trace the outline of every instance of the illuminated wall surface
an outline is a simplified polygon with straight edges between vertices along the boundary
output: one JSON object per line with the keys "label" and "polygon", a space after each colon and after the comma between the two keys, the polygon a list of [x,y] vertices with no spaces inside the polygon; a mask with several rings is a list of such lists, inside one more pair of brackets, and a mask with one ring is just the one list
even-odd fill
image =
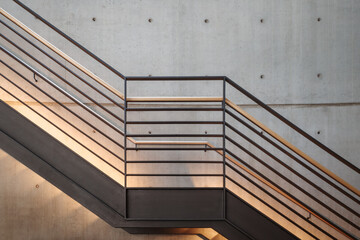
{"label": "illuminated wall surface", "polygon": [[[32,0],[24,3],[121,72],[128,76],[195,75],[226,75],[353,164],[359,167],[360,143],[360,2],[356,0],[340,1],[263,0],[243,1],[189,0],[167,1],[163,0],[133,1],[95,0],[91,1],[58,1]],[[198,239],[198,236],[133,236],[120,229],[113,229],[97,217],[2,151],[0,153],[0,239]],[[1,85],[55,123],[99,155],[92,153],[58,130],[11,96],[0,90],[0,98],[47,131],[119,183],[124,184],[123,176],[101,160],[100,155],[123,172],[124,166],[115,156],[123,156],[122,150],[99,132],[87,125],[0,63],[0,72],[35,96],[47,106],[108,148],[113,154],[98,145],[0,76]],[[226,96],[279,134],[354,186],[360,189],[360,177],[330,156],[256,106],[248,99],[229,89]],[[123,81],[104,68],[11,1],[1,0],[0,6],[114,87],[123,93]],[[199,96],[222,97],[222,83],[163,82],[147,83],[129,83],[129,96]],[[128,177],[128,187],[222,187],[223,177]],[[30,72],[1,52],[1,59],[70,109],[122,144],[123,137],[79,107],[38,78],[37,83]],[[129,164],[127,173],[165,173],[222,174],[222,164]],[[223,160],[216,152],[160,152],[134,151],[129,153],[128,160]],[[222,113],[210,112],[174,112],[170,114],[161,112],[129,113],[128,120],[171,120],[222,121]],[[222,126],[133,125],[127,130],[132,133],[221,133]],[[116,126],[122,129],[122,124],[78,94],[3,39],[0,39],[1,44],[40,71]],[[308,239],[307,235],[300,231],[230,182],[226,183],[230,189],[301,238]],[[122,117],[122,112],[113,104],[83,84],[52,62],[47,60],[47,64],[108,109]],[[247,142],[239,138],[240,143],[289,178],[316,196],[316,191]],[[284,155],[270,147],[267,143],[241,126],[234,123],[242,131],[255,139],[266,149],[279,154],[285,162],[323,187],[327,186]],[[0,32],[41,60],[46,58],[1,25]],[[230,175],[273,205],[281,209],[279,205],[242,178],[234,175]],[[358,219],[323,196],[322,200],[353,221],[359,223]],[[234,148],[237,154],[254,167],[264,168],[245,153]],[[221,139],[203,138],[215,146],[221,146]],[[265,169],[265,174],[281,184],[281,179]],[[346,229],[360,237],[360,232],[345,224]],[[348,205],[359,211],[358,206],[349,201]],[[295,189],[288,187],[290,193],[297,194]],[[64,64],[64,60],[50,54]],[[330,193],[336,195],[337,191],[329,189]],[[299,195],[300,200],[306,200],[305,196]],[[315,202],[311,207],[319,209]],[[325,216],[335,221],[330,214]]]}

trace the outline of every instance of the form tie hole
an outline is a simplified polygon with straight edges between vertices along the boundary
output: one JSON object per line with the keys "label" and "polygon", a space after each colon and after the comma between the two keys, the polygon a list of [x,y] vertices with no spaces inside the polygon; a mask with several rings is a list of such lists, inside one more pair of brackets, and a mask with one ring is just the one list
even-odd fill
{"label": "form tie hole", "polygon": [[209,23],[209,19],[205,19],[204,21],[205,23]]}

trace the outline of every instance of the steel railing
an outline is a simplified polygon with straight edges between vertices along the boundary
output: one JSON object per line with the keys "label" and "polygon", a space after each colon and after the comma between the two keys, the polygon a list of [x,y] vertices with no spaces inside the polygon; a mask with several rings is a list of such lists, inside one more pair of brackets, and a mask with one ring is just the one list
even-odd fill
{"label": "steel railing", "polygon": [[[229,175],[230,170],[243,178],[300,218],[330,238],[336,239],[336,236],[306,217],[292,206],[281,199],[283,197],[302,209],[342,235],[350,239],[355,239],[348,229],[344,229],[338,222],[334,222],[287,190],[240,157],[235,151],[241,150],[274,174],[338,218],[355,229],[360,230],[358,224],[319,199],[266,162],[230,136],[230,132],[245,140],[250,144],[341,207],[358,218],[360,217],[358,212],[292,167],[273,153],[269,151],[231,124],[229,118],[240,124],[303,167],[315,176],[355,203],[359,205],[359,190],[352,186],[270,129],[228,98],[225,90],[231,87],[254,102],[273,116],[358,174],[360,170],[354,165],[337,154],[248,92],[226,76],[131,77],[125,76],[106,63],[19,1],[15,0],[19,5],[115,74],[124,81],[124,95],[89,70],[81,65],[5,11],[0,9],[1,14],[28,34],[36,39],[98,84],[102,86],[109,92],[105,93],[67,67],[2,20],[0,22],[3,26],[71,74],[77,79],[108,100],[124,113],[122,118],[106,108],[100,103],[60,75],[46,64],[22,48],[9,38],[0,33],[0,37],[32,60],[51,73],[67,85],[119,122],[120,126],[113,123],[64,90],[43,74],[31,66],[4,47],[0,47],[0,51],[42,80],[61,93],[108,127],[123,137],[123,144],[75,112],[35,84],[3,59],[0,60],[1,64],[12,72],[58,104],[87,125],[95,130],[122,150],[123,158],[115,152],[74,124],[51,109],[4,74],[0,74],[2,78],[38,103],[102,148],[124,164],[123,171],[115,166],[93,150],[75,138],[46,117],[6,89],[0,86],[2,90],[33,111],[80,145],[115,169],[124,176],[124,183],[125,193],[128,186],[128,177],[222,177],[222,189],[224,189],[224,218],[226,218],[225,191],[232,191],[227,185],[228,180],[255,198],[313,238],[318,239],[312,232],[252,192]],[[128,82],[141,82],[164,81],[180,81],[184,82],[203,81],[216,81],[222,84],[222,96],[210,97],[134,97],[128,96]],[[198,163],[222,165],[222,174],[196,174],[192,173],[184,174],[177,173],[147,174],[128,173],[127,164],[194,164]],[[172,161],[156,160],[128,159],[128,151],[212,151],[218,154],[222,160],[178,160]],[[221,125],[220,133],[201,134],[197,133],[190,133],[174,134],[170,133],[152,134],[133,134],[128,131],[128,127],[132,125],[141,126],[150,124],[159,125]],[[162,121],[137,121],[129,120],[129,114],[139,112],[159,112],[219,112],[221,120],[189,121],[184,120]],[[133,105],[142,103],[156,103],[159,107],[147,106],[137,107]],[[222,142],[219,146],[213,146],[210,140],[216,138]],[[194,106],[188,103],[211,103],[216,105]],[[195,140],[170,140],[174,138],[190,138]],[[109,93],[115,94],[118,100],[111,98]],[[151,140],[140,140],[136,138],[151,138]],[[155,140],[159,138],[165,138],[168,140]],[[187,104],[186,108],[178,103]],[[125,206],[127,199],[125,194],[124,202]],[[259,129],[267,133],[265,136]],[[275,191],[279,196],[270,192]],[[164,103],[171,103],[170,107]]]}

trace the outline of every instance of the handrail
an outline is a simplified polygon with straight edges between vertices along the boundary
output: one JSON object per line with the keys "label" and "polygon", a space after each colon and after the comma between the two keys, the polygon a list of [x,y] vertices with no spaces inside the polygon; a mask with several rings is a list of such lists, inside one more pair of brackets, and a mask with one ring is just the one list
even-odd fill
{"label": "handrail", "polygon": [[[288,170],[307,183],[323,194],[325,195],[338,204],[350,212],[360,218],[360,214],[341,201],[337,199],[332,195],[327,192],[310,180],[300,173],[295,170],[285,163],[283,162],[265,149],[245,135],[236,129],[231,125],[227,123],[225,125],[238,135],[243,138],[252,145],[270,157],[283,166]],[[227,136],[224,137],[235,145],[239,145],[239,143],[235,142]],[[249,150],[243,149],[244,153],[245,152]],[[243,147],[241,146],[241,148],[245,148]]]}
{"label": "handrail", "polygon": [[[237,182],[232,178],[228,176],[226,176],[226,178],[253,197],[266,206],[279,215],[300,229],[313,238],[317,240],[319,240],[319,238],[314,235],[306,229],[297,223],[292,219],[288,216],[284,214],[283,213],[272,206],[264,200]],[[238,171],[237,173],[243,177],[245,176],[240,172]],[[232,168],[234,171],[236,170]],[[233,195],[237,196],[236,194]]]}
{"label": "handrail", "polygon": [[[124,172],[123,172],[108,161],[95,152],[68,133],[55,124],[43,115],[41,114],[30,106],[1,86],[0,85],[0,89],[1,89],[21,103],[32,111],[34,112],[57,129],[81,146],[94,155],[114,169],[116,171],[124,175]],[[42,106],[59,118],[84,135],[106,150],[118,159],[122,161],[124,161],[123,159],[111,151],[96,140],[87,134],[70,122],[48,107],[40,101],[31,95],[12,81],[11,80],[0,73],[0,76],[7,80],[9,82],[21,91],[25,93],[25,94],[29,96]]]}
{"label": "handrail", "polygon": [[[22,48],[0,33],[0,37],[1,37],[11,44],[30,58],[34,61],[53,74],[58,78],[69,86],[77,92],[79,93],[104,111],[119,121],[123,123],[124,121],[120,117],[116,115],[111,111],[106,108],[101,104],[100,104],[88,95],[86,94],[77,87],[61,76],[50,68],[27,52]],[[1,19],[0,21],[1,23]]]}
{"label": "handrail", "polygon": [[[271,171],[301,192],[318,204],[332,213],[339,218],[346,222],[353,227],[359,230],[360,230],[360,227],[358,226],[353,222],[324,203],[316,197],[312,195],[307,191],[303,188],[302,188],[297,184],[271,166],[261,159],[236,142],[232,139],[226,135],[226,139],[230,141],[235,146],[243,151]],[[356,212],[351,209],[351,213],[358,216]]]}
{"label": "handrail", "polygon": [[[267,137],[259,131],[258,131],[248,123],[241,119],[229,110],[226,110],[226,113],[243,125],[245,126],[260,137],[266,141],[286,155],[292,159],[319,178],[331,186],[338,190],[338,191],[346,196],[351,199],[358,204],[360,204],[360,201],[357,199],[352,195],[339,186],[319,172],[312,168],[304,162],[295,157],[295,156],[288,151],[283,148],[268,137]],[[232,130],[237,133],[238,131],[232,127],[229,123],[226,123],[226,126],[230,128]]]}
{"label": "handrail", "polygon": [[195,107],[177,108],[140,108],[130,107],[132,108],[127,108],[127,111],[222,111],[222,108],[220,107]]}
{"label": "handrail", "polygon": [[80,101],[68,93],[45,76],[16,56],[8,50],[1,46],[0,45],[0,50],[4,52],[9,56],[18,62],[38,76],[44,80],[50,85],[67,97],[76,103],[81,107],[97,118],[105,124],[117,132],[122,135],[124,135],[123,131],[104,118],[88,107]]}
{"label": "handrail", "polygon": [[227,76],[225,81],[256,103],[283,122],[296,131],[315,144],[324,150],[347,166],[355,171],[360,174],[360,169],[339,155],[323,144],[314,138],[294,124],[284,117],[271,108],[244,89],[237,84],[229,78]]}
{"label": "handrail", "polygon": [[72,43],[83,51],[97,61],[103,65],[117,75],[123,79],[125,78],[125,76],[105,62],[98,57],[94,54],[78,43],[63,32],[51,24],[43,18],[38,14],[19,1],[15,0],[13,1],[23,8],[28,12],[38,19],[51,28],[63,37]]}
{"label": "handrail", "polygon": [[[325,218],[318,214],[317,213],[294,198],[290,196],[277,187],[272,184],[267,180],[253,172],[236,161],[232,158],[230,156],[226,155],[227,156],[226,158],[228,159],[239,167],[258,180],[272,189],[298,206],[307,212],[310,213],[321,221],[323,222],[330,227],[334,229],[345,236],[350,239],[353,239],[347,232],[340,228],[335,225]],[[228,150],[225,150],[230,153],[232,153]],[[236,156],[232,154],[230,154],[234,157]]]}
{"label": "handrail", "polygon": [[122,106],[114,100],[97,88],[81,77],[73,71],[63,64],[61,63],[45,51],[39,47],[27,38],[25,37],[13,28],[11,27],[0,19],[0,23],[2,24],[14,33],[33,47],[46,56],[68,72],[70,73],[78,79],[80,80],[91,88],[102,96],[104,97],[115,105],[123,109],[123,106]]}
{"label": "handrail", "polygon": [[223,122],[221,121],[127,121],[128,126],[130,124],[138,125],[139,124],[162,124],[164,125],[175,124],[179,125],[184,124],[197,124],[210,125],[214,125],[223,124]]}
{"label": "handrail", "polygon": [[[11,67],[5,63],[1,60],[0,59],[0,63],[4,64],[4,65],[16,74],[22,78],[36,88],[41,92],[54,101],[85,123],[91,127],[95,130],[103,135],[103,136],[111,141],[118,146],[123,149],[124,147],[119,143],[96,127],[92,124],[87,121],[83,118],[67,107],[61,103],[52,96],[37,86],[35,85],[21,74]],[[111,154],[118,158],[122,161],[124,161],[123,159],[114,153],[106,147],[96,141],[93,141],[96,143],[107,151]],[[0,45],[0,50],[2,50],[2,48]]]}
{"label": "handrail", "polygon": [[[284,206],[299,217],[301,218],[326,235],[331,238],[335,240],[337,239],[331,235],[317,225],[311,221],[308,221],[303,215],[299,213],[293,208],[292,208],[283,201],[274,195],[264,188],[247,176],[231,165],[229,164],[227,164],[227,166],[238,174],[252,184],[271,197]],[[240,184],[233,182],[227,175],[227,178],[238,186],[240,185]]]}
{"label": "handrail", "polygon": [[221,97],[128,97],[127,100],[129,102],[220,102],[224,99]]}
{"label": "handrail", "polygon": [[75,116],[95,130],[100,133],[109,140],[111,141],[118,146],[123,149],[124,147],[119,143],[104,133],[99,129],[92,124],[87,121],[83,118],[77,114],[72,110],[67,107],[52,96],[37,86],[33,84],[25,77],[17,71],[11,67],[1,60],[0,59],[0,63],[2,63],[3,64],[17,75],[29,83],[36,88],[45,95],[61,106]]}
{"label": "handrail", "polygon": [[[340,233],[346,236],[350,239],[353,239],[348,233],[335,225],[325,218],[318,214],[308,207],[292,197],[277,187],[275,186],[267,180],[257,174],[245,166],[241,164],[233,158],[226,154],[225,157],[237,166],[267,186],[284,197],[292,202],[307,212],[310,213],[321,221],[323,222],[330,227],[334,229]],[[217,151],[218,153],[222,155],[222,151]],[[208,147],[212,147],[211,143]],[[232,153],[228,150],[225,150],[230,153]]]}
{"label": "handrail", "polygon": [[360,191],[335,174],[312,158],[306,154],[289,142],[276,133],[259,121],[252,116],[237,105],[230,101],[231,100],[226,99],[226,102],[228,106],[229,106],[247,119],[266,132],[273,137],[300,156],[314,166],[345,187],[357,195],[360,196]]}
{"label": "handrail", "polygon": [[47,47],[55,53],[71,64],[75,67],[94,80],[111,92],[115,95],[124,100],[124,96],[117,90],[108,84],[106,82],[83,66],[63,52],[45,39],[36,33],[24,24],[18,20],[10,14],[5,11],[4,9],[0,8],[0,14],[2,15],[9,20],[29,34]]}
{"label": "handrail", "polygon": [[127,136],[132,137],[144,137],[148,138],[149,137],[167,137],[171,138],[182,137],[201,137],[218,138],[222,138],[222,134],[127,134]]}
{"label": "handrail", "polygon": [[206,141],[135,141],[134,143],[138,145],[205,145],[209,143]]}

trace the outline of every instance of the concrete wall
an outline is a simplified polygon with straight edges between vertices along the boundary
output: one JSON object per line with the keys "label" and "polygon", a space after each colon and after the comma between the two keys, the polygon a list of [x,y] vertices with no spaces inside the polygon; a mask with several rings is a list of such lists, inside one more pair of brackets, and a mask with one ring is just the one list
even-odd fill
{"label": "concrete wall", "polygon": [[[77,1],[37,1],[23,1],[42,16],[100,57],[126,75],[226,75],[339,154],[359,167],[360,141],[359,120],[360,106],[360,2],[353,0],[340,1],[316,0],[293,0],[219,1],[215,0],[141,1],[117,1],[111,0]],[[228,88],[227,96],[318,161],[360,189],[359,176],[274,119],[238,93]],[[2,0],[0,6],[116,88],[123,92],[123,81],[81,52],[11,1]],[[132,96],[222,96],[221,86],[211,83],[191,85],[183,82],[147,84],[131,83],[128,93]],[[130,115],[130,119],[143,120],[190,120],[221,119],[221,115],[207,113],[191,114],[138,113]],[[128,129],[133,133],[162,133],[167,132],[220,133],[222,128],[208,126],[200,127],[146,126]],[[191,179],[181,182],[162,178],[151,181],[147,179],[137,180],[134,185],[140,184],[160,185],[166,183],[197,186],[220,186],[222,179]],[[88,101],[63,84],[48,72],[23,55],[1,38],[1,43],[82,100]],[[242,139],[238,139],[242,144],[255,152],[286,175],[312,192],[311,188],[254,149]],[[41,109],[31,98],[24,96],[1,77],[1,84],[34,107]],[[48,87],[42,80],[36,84],[50,92],[68,106],[82,114],[71,102]],[[67,112],[51,103],[51,99],[40,94],[27,84],[25,88],[66,116]],[[1,25],[0,31],[40,58],[40,54],[18,39]],[[18,83],[25,84],[21,79],[2,65],[1,72]],[[87,93],[113,110],[117,109],[88,88]],[[156,158],[175,158],[190,159],[194,156],[155,154]],[[194,172],[192,168],[185,166],[181,169],[166,165],[166,170],[178,172]],[[284,157],[285,161],[306,176],[312,177],[291,160]],[[139,152],[131,154],[134,159],[151,159],[151,155]],[[216,173],[220,170],[197,165],[197,171]],[[99,160],[77,147],[79,153],[99,164]],[[50,64],[70,81],[75,79],[54,64]],[[87,133],[98,136],[97,132],[78,121],[78,126],[85,128]],[[100,149],[118,168],[123,168],[114,157]],[[209,153],[198,153],[196,157],[200,159],[210,158],[218,160]],[[18,110],[34,117],[24,106],[12,103]],[[247,162],[257,167],[263,167],[239,151]],[[13,66],[18,65],[2,53],[0,57]],[[12,102],[13,98],[0,91],[1,99]],[[16,68],[31,80],[33,75],[22,68]],[[101,129],[115,137],[120,137],[101,124]],[[356,221],[360,221],[339,207],[340,212]],[[0,176],[8,181],[12,175],[11,171]],[[121,128],[120,124],[106,114],[100,113]],[[277,182],[283,181],[271,173],[266,173]],[[10,189],[3,184],[1,191],[9,194]],[[75,146],[67,137],[61,136],[67,144]],[[109,147],[120,155],[122,151],[114,146]],[[148,171],[159,170],[158,166],[147,167]],[[113,177],[122,183],[121,177],[113,173]],[[144,170],[139,166],[133,166],[134,171]],[[215,139],[208,139],[215,144],[222,144]],[[23,199],[18,200],[20,213]],[[85,219],[82,226],[87,227],[89,222]],[[13,231],[6,227],[2,227],[4,232]],[[318,182],[325,190],[328,185]],[[42,126],[52,128],[39,120]],[[351,201],[346,203],[358,209]],[[350,227],[350,231],[360,234]],[[99,124],[94,118],[90,121]],[[52,129],[54,135],[60,134]],[[243,180],[245,186],[251,186]],[[103,170],[109,174],[111,170]],[[51,118],[51,114],[44,112]],[[21,182],[22,176],[17,181]]]}
{"label": "concrete wall", "polygon": [[[179,239],[192,240],[201,239],[195,235],[131,235],[121,229],[117,229],[113,228],[85,208],[42,178],[1,150],[0,151],[1,166],[0,171],[1,176],[0,187],[1,191],[0,198],[0,229],[1,239],[79,239],[88,239],[97,240],[101,239],[118,240],[156,240],[175,240]],[[202,230],[209,236],[216,236],[216,232],[206,229]]]}

